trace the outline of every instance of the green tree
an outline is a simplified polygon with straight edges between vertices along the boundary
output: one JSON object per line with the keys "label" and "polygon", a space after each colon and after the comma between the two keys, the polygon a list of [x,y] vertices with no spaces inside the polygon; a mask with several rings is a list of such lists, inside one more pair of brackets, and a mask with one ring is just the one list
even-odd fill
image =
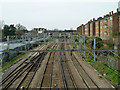
{"label": "green tree", "polygon": [[26,34],[24,33],[28,32],[25,26],[21,25],[22,24],[17,24],[16,27],[16,33],[15,31],[16,35],[20,36]]}
{"label": "green tree", "polygon": [[17,35],[15,34],[16,28],[13,26],[15,25],[9,25],[11,26],[7,25],[4,25],[3,30],[3,34],[4,36],[8,36]]}
{"label": "green tree", "polygon": [[8,36],[9,35],[9,31],[10,27],[8,25],[4,25],[3,30],[3,32],[4,36]]}
{"label": "green tree", "polygon": [[9,28],[10,36],[17,35],[15,34],[16,30],[16,27],[15,29],[14,25],[10,25],[10,30]]}
{"label": "green tree", "polygon": [[[101,38],[97,37],[95,37],[96,41],[96,49],[99,49],[103,47],[104,45],[104,43]],[[91,44],[91,48],[93,48],[94,44],[94,39],[93,39]]]}

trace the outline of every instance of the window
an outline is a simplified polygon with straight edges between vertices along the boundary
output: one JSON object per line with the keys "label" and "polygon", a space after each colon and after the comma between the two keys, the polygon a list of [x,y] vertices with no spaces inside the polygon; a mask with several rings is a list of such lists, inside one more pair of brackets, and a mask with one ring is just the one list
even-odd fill
{"label": "window", "polygon": [[97,30],[99,27],[96,27]]}
{"label": "window", "polygon": [[112,20],[112,17],[110,17],[110,20]]}
{"label": "window", "polygon": [[103,28],[108,28],[108,25],[104,25]]}

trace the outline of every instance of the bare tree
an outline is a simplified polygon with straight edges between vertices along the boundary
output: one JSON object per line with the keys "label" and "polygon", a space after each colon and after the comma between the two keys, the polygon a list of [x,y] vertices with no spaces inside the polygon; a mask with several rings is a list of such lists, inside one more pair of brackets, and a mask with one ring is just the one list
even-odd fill
{"label": "bare tree", "polygon": [[16,27],[16,35],[20,36],[26,33],[27,30],[26,27],[20,24],[17,24]]}

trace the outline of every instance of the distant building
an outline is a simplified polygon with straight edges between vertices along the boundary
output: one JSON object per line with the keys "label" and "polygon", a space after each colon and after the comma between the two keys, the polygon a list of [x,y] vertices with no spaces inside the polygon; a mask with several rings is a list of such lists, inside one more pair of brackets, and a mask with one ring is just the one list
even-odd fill
{"label": "distant building", "polygon": [[113,32],[114,33],[120,32],[120,23],[119,25],[120,21],[120,13],[118,8],[116,13],[113,13],[113,11],[111,12],[108,13],[110,14],[106,14],[103,18],[101,17],[99,17],[96,21],[94,17],[93,20],[91,20],[87,23],[84,25],[82,24],[81,26],[77,27],[77,32],[80,32],[80,34],[93,37],[93,36],[100,37],[104,40],[109,40],[109,38],[113,36]]}
{"label": "distant building", "polygon": [[77,28],[77,32],[79,32],[82,36],[82,26],[80,26]]}
{"label": "distant building", "polygon": [[35,28],[32,30],[38,33],[42,33],[46,31],[46,29],[44,28]]}
{"label": "distant building", "polygon": [[[113,13],[113,10],[112,12],[108,12],[110,13],[103,16],[105,17],[99,17],[96,21],[94,17],[93,20],[91,20],[84,25],[83,24],[78,27],[77,28],[77,32],[80,32],[81,36],[82,35],[93,37],[99,37],[103,40],[112,40],[112,38],[114,42],[114,46],[118,46],[116,47],[120,48],[120,35],[118,34],[119,32],[120,34],[120,8],[118,8],[116,13]],[[116,36],[117,34],[119,35],[117,36]],[[119,4],[120,6],[120,1]]]}
{"label": "distant building", "polygon": [[101,37],[102,27],[100,27],[100,25],[103,26],[102,25],[101,21],[102,17],[99,17],[95,22],[95,29],[96,33],[95,31],[95,36],[100,37]]}
{"label": "distant building", "polygon": [[82,35],[85,35],[85,25],[82,24],[81,28],[82,26]]}

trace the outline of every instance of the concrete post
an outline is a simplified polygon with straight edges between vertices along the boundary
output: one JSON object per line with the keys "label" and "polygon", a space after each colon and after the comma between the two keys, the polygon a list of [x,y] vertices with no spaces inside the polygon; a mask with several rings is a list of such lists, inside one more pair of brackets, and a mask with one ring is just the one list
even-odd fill
{"label": "concrete post", "polygon": [[30,48],[30,36],[28,36],[28,51]]}
{"label": "concrete post", "polygon": [[25,52],[26,50],[26,36],[25,34],[24,40],[25,48]]}
{"label": "concrete post", "polygon": [[85,59],[85,35],[83,35],[83,56]]}
{"label": "concrete post", "polygon": [[10,44],[9,40],[9,36],[7,36],[7,50],[9,50],[9,46]]}
{"label": "concrete post", "polygon": [[79,51],[81,51],[81,41],[80,38],[81,40],[80,36],[80,32],[79,34]]}
{"label": "concrete post", "polygon": [[96,43],[96,39],[94,39],[94,61],[94,63],[96,58],[95,57],[96,56],[95,53]]}

